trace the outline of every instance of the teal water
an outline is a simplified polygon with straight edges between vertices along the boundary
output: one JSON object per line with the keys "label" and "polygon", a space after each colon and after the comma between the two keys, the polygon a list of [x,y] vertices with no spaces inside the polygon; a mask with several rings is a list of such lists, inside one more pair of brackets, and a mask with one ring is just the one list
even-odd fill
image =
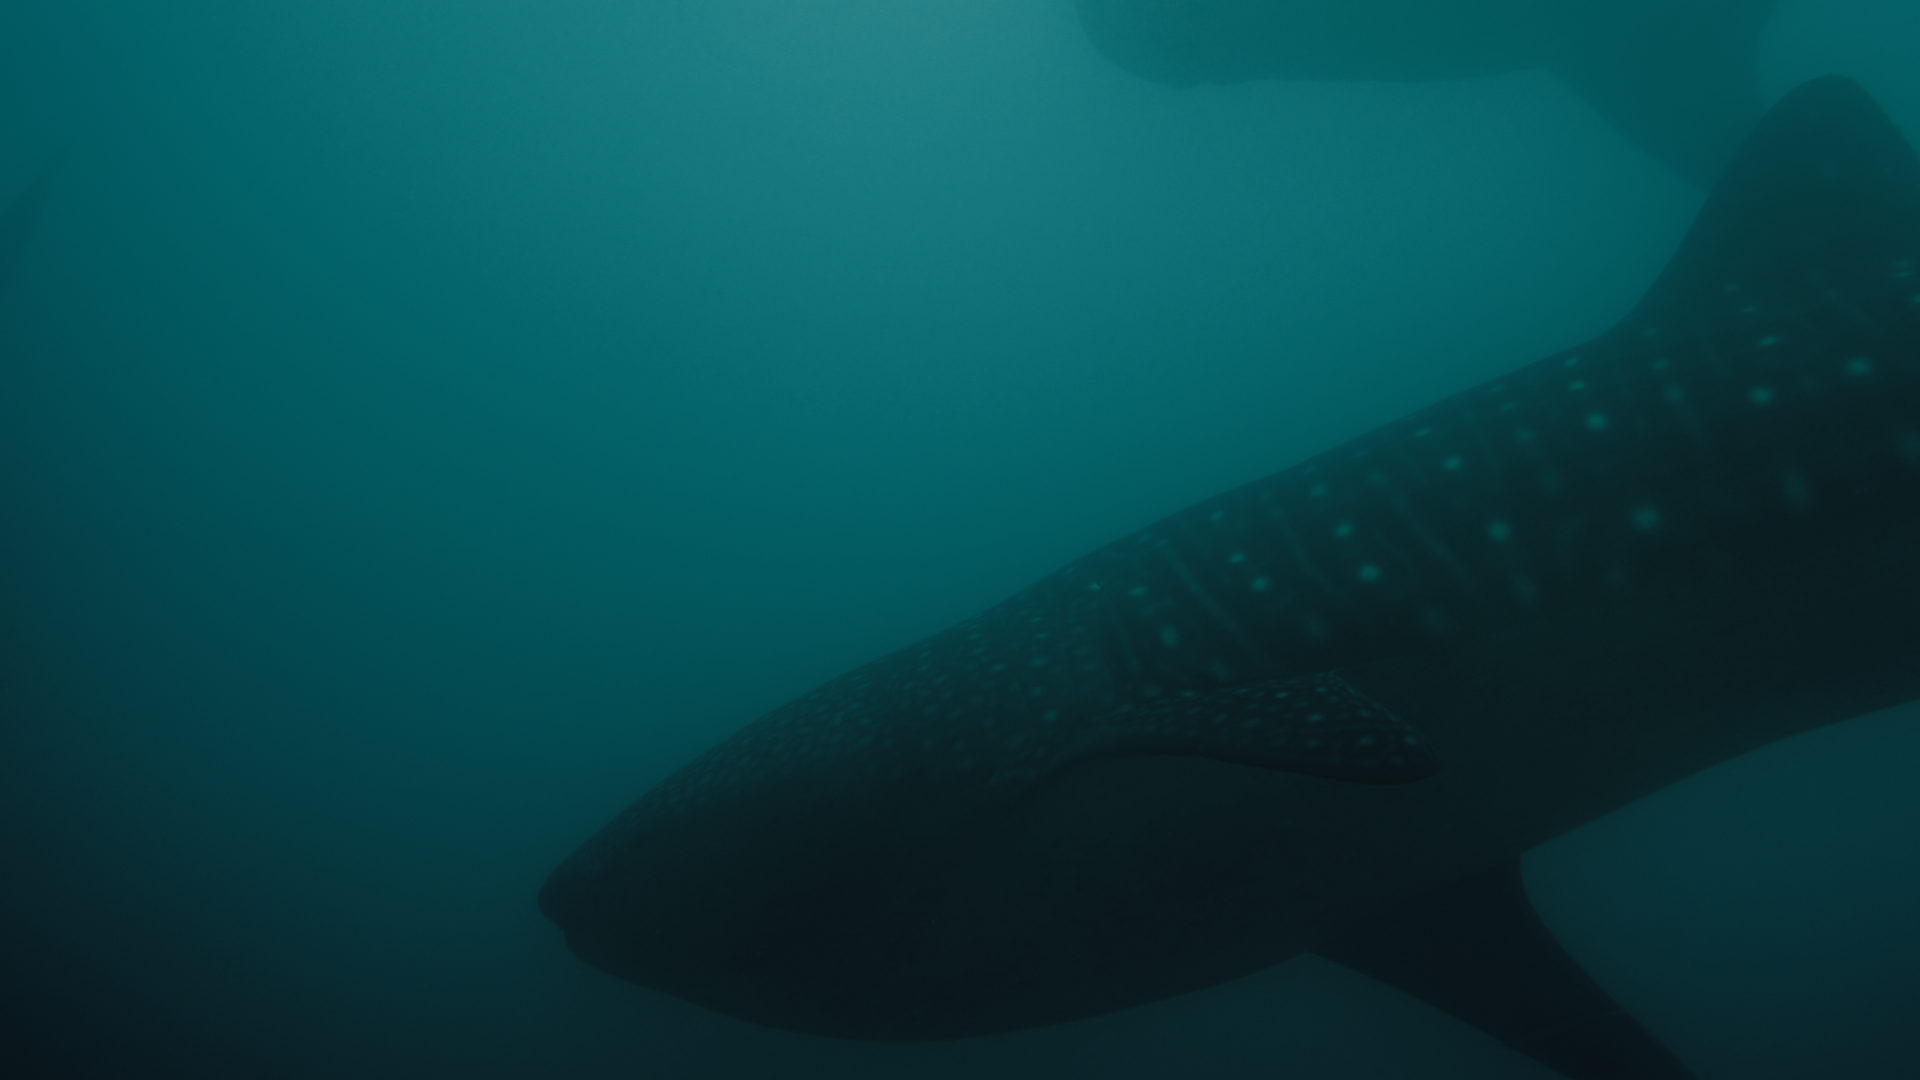
{"label": "teal water", "polygon": [[[1700,194],[1643,157],[1545,74],[1423,85],[1259,84],[1171,91],[1118,72],[1086,44],[1065,0],[627,0],[184,3],[12,0],[0,5],[0,199],[64,147],[62,171],[0,309],[0,987],[12,1074],[55,1077],[1042,1077],[1546,1077],[1475,1031],[1316,960],[1124,1015],[1011,1036],[923,1046],[863,1046],[758,1030],[606,978],[570,957],[531,899],[557,860],[638,793],[730,730],[829,676],[956,621],[1111,537],[1605,328],[1639,296],[1684,230]],[[1707,1077],[1913,1077],[1920,984],[1919,712],[1910,707],[1784,743],[1671,789],[1532,856],[1534,896],[1570,950]],[[1920,16],[1896,0],[1801,0],[1776,16],[1760,66],[1769,96],[1823,72],[1853,74],[1920,133]]]}

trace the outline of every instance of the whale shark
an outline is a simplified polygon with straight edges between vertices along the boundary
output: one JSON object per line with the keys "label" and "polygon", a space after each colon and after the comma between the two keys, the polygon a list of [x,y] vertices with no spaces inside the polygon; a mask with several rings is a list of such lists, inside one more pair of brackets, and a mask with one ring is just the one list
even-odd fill
{"label": "whale shark", "polygon": [[1263,79],[1410,81],[1469,78],[1542,67],[1554,73],[1632,142],[1691,181],[1708,186],[1762,110],[1754,68],[1760,37],[1778,0],[1075,0],[1084,31],[1096,48],[1124,70],[1173,87]]}
{"label": "whale shark", "polygon": [[623,978],[762,1025],[858,1040],[931,1040],[988,1034],[1109,1013],[1243,976],[1307,952],[1333,960],[1434,1005],[1573,1080],[1694,1075],[1563,951],[1528,900],[1520,859],[1526,851],[1707,767],[1787,736],[1920,698],[1920,274],[1920,158],[1856,84],[1830,76],[1793,90],[1758,123],[1645,297],[1610,331],[1173,515],[1085,556],[961,624],[843,675],[744,727],[649,791],[565,859],[540,889],[539,905],[581,960]]}

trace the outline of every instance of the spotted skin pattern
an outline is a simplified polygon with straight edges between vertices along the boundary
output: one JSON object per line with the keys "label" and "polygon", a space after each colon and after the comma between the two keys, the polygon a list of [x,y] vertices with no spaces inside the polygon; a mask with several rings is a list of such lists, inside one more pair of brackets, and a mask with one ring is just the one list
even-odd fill
{"label": "spotted skin pattern", "polygon": [[[1514,898],[1521,851],[1693,771],[1793,731],[1920,696],[1910,536],[1920,536],[1920,161],[1857,86],[1828,78],[1789,94],[1741,150],[1667,269],[1633,312],[1605,335],[1459,394],[1278,473],[1195,505],[1068,565],[979,616],[840,677],[752,723],[647,793],[562,863],[540,900],[589,963],[738,1016],[806,1031],[874,1039],[978,1034],[1099,1013],[1240,975],[1316,945],[1351,910],[1509,866],[1488,893]],[[1639,1072],[1550,1063],[1580,1079],[1685,1073],[1608,1003],[1602,1049],[1638,1046]],[[1455,666],[1464,691],[1405,673],[1401,660]],[[1524,987],[1468,994],[1472,1001],[1572,999]],[[1349,938],[1342,955],[1379,960],[1377,943]]]}
{"label": "spotted skin pattern", "polygon": [[[1233,702],[1232,690],[1325,678],[1338,669],[1657,582],[1754,543],[1788,543],[1849,522],[1899,492],[1920,499],[1920,276],[1904,254],[1808,294],[1725,281],[1707,306],[1639,311],[1604,337],[1447,400],[1270,477],[1198,504],[1066,567],[983,615],[837,679],[762,718],[680,771],[628,811],[595,845],[615,849],[623,832],[749,789],[759,780],[827,765],[867,780],[939,785],[985,797],[1041,779],[1063,763],[1099,753],[1192,753],[1241,761],[1249,755],[1154,729],[1151,719],[1185,715],[1160,703]],[[1363,756],[1362,738],[1419,748],[1417,731],[1363,698],[1341,709],[1359,721],[1345,750]],[[1359,779],[1332,750],[1314,747],[1316,762],[1259,760],[1262,766]],[[1287,738],[1286,716],[1239,716]],[[1381,768],[1383,779],[1416,779],[1432,770],[1427,768]]]}
{"label": "spotted skin pattern", "polygon": [[1637,312],[1607,336],[1440,403],[1284,472],[1195,506],[1087,560],[1111,593],[1129,672],[1140,681],[1225,686],[1256,672],[1332,670],[1452,634],[1478,632],[1639,584],[1749,544],[1817,533],[1900,491],[1920,491],[1920,425],[1911,406],[1920,360],[1911,350],[1920,311],[1913,259],[1902,254],[1810,296],[1757,291],[1738,280],[1725,281],[1707,306]]}

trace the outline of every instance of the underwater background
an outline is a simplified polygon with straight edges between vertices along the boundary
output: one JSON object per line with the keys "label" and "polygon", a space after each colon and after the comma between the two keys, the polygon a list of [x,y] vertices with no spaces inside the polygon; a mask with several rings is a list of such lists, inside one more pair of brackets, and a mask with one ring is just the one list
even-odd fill
{"label": "underwater background", "polygon": [[[1546,1070],[1412,999],[1311,956],[1212,990],[1081,1023],[963,1042],[870,1046],[758,1029],[612,979],[573,959],[532,901],[546,873],[623,805],[724,734],[827,678],[959,620],[1108,539],[1609,327],[1658,273],[1701,199],[1542,72],[1432,84],[1259,83],[1172,91],[1125,75],[1085,42],[1068,0],[0,0],[0,203],[61,154],[48,201],[0,304],[0,1068],[13,1077],[1244,1077],[1544,1080]],[[1648,798],[1527,857],[1532,896],[1570,951],[1705,1078],[1920,1077],[1920,707],[1907,707],[1783,742]],[[1769,100],[1814,74],[1851,74],[1920,135],[1920,6],[1898,0],[1787,0],[1769,28],[1759,70]]]}

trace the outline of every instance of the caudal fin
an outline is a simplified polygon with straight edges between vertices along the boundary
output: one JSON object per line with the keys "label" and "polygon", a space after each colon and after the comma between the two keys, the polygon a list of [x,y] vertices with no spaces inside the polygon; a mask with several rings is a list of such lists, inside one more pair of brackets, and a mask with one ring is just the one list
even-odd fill
{"label": "caudal fin", "polygon": [[1739,148],[1672,260],[1642,301],[1641,311],[1693,305],[1734,288],[1749,296],[1778,296],[1900,272],[1899,261],[1920,256],[1920,158],[1879,106],[1854,81],[1827,76],[1804,84],[1776,103]]}

